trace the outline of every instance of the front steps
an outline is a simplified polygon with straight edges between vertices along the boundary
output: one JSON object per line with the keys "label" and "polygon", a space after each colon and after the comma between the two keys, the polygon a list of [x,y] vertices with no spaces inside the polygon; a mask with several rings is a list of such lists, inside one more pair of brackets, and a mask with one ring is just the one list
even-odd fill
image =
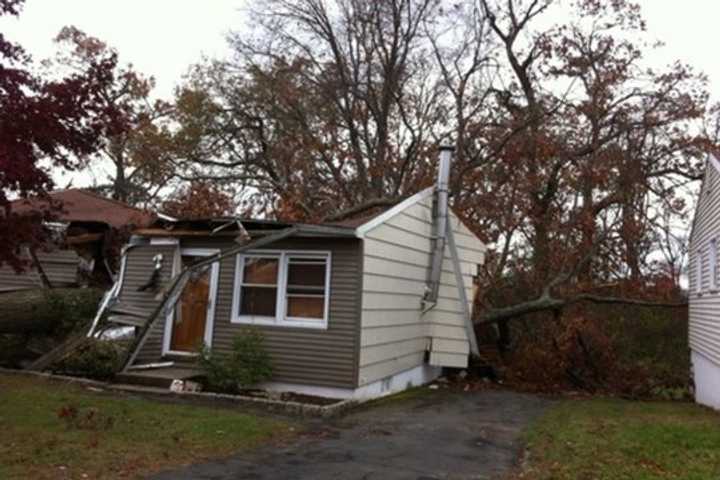
{"label": "front steps", "polygon": [[163,367],[151,369],[133,370],[122,372],[116,375],[115,379],[115,383],[163,388],[169,388],[174,380],[192,380],[201,375],[200,370],[189,365],[175,365],[170,367]]}

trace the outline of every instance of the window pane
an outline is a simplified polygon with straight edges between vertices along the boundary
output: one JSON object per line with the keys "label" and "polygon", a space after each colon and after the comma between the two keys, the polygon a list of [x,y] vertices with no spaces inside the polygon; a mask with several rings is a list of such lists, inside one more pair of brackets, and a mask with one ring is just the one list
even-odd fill
{"label": "window pane", "polygon": [[[288,267],[288,285],[301,286],[315,286],[324,287],[326,276],[326,261],[321,259],[309,259],[302,261],[301,259],[291,258]],[[314,262],[312,263],[305,263],[307,262]]]}
{"label": "window pane", "polygon": [[309,297],[299,296],[289,296],[287,299],[287,317],[314,318],[320,319],[324,318],[324,296]]}
{"label": "window pane", "polygon": [[277,283],[278,271],[278,260],[271,258],[245,257],[244,262],[243,277],[243,283],[257,284],[276,285]]}
{"label": "window pane", "polygon": [[277,288],[257,287],[242,287],[241,292],[241,296],[240,315],[251,315],[270,316],[274,317],[276,314],[276,310]]}

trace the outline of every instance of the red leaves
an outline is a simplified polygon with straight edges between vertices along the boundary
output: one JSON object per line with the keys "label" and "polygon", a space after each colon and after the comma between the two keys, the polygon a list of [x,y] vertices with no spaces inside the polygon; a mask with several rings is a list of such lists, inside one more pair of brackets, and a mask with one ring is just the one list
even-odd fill
{"label": "red leaves", "polygon": [[[112,55],[90,65],[85,71],[73,74],[61,80],[47,81],[30,73],[29,59],[18,46],[0,36],[0,265],[7,262],[17,269],[22,265],[19,255],[21,245],[37,245],[43,239],[43,231],[39,223],[47,214],[39,211],[36,215],[17,215],[11,211],[9,197],[17,195],[24,197],[42,194],[53,187],[48,167],[74,168],[78,159],[92,153],[98,148],[98,137],[103,130],[120,128],[115,121],[118,116],[104,105],[99,95],[103,85],[111,79],[116,60]],[[3,0],[0,4],[0,14],[17,14],[21,1]]]}

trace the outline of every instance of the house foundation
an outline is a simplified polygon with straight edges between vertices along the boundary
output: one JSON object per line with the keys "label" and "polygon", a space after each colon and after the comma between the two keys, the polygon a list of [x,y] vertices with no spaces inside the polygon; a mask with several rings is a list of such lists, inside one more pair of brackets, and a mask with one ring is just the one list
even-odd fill
{"label": "house foundation", "polygon": [[695,399],[697,403],[710,407],[720,411],[720,366],[716,364],[700,353],[692,350],[691,357],[695,386]]}
{"label": "house foundation", "polygon": [[374,382],[352,389],[326,387],[278,382],[264,382],[260,387],[269,391],[290,392],[313,396],[362,401],[385,396],[400,392],[409,388],[421,386],[431,382],[440,376],[443,368],[424,364],[395,374]]}

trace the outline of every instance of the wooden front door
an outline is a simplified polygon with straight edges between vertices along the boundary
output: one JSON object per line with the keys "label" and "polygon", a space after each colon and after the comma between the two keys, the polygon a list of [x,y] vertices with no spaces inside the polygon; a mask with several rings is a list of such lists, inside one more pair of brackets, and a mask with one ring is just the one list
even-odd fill
{"label": "wooden front door", "polygon": [[[172,327],[170,350],[174,352],[195,352],[204,340],[208,311],[212,268],[208,266],[204,269],[191,275],[176,306]],[[198,259],[197,257],[182,256],[184,266]]]}

